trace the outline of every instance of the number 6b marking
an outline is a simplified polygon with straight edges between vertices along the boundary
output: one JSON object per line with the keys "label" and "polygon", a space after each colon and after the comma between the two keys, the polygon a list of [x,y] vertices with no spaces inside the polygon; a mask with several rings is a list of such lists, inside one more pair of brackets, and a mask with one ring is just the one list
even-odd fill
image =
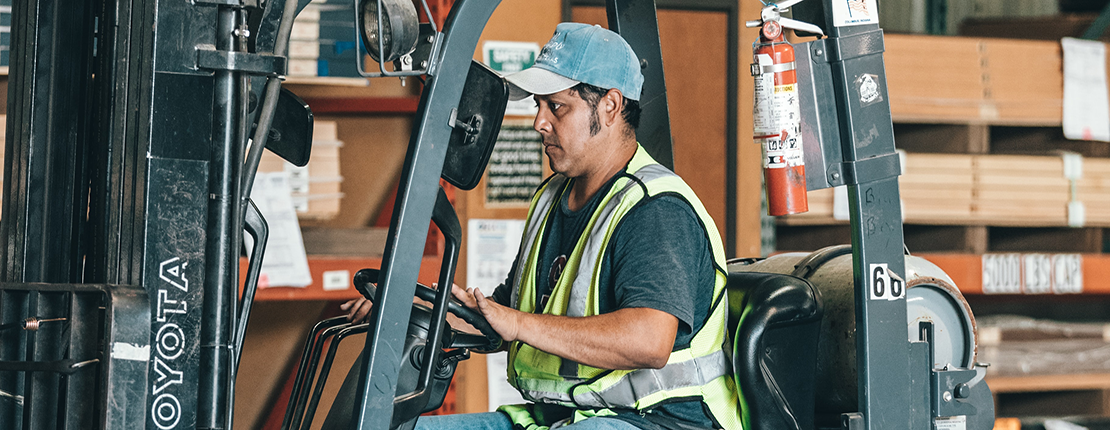
{"label": "number 6b marking", "polygon": [[896,274],[890,272],[886,263],[879,264],[871,264],[869,272],[869,288],[871,300],[896,300],[904,298],[905,290],[905,285],[903,280]]}

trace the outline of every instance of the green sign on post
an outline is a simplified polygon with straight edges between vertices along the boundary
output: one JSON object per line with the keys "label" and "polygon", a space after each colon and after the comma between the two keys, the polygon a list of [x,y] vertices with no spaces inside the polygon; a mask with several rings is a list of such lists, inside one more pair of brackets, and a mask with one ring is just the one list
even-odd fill
{"label": "green sign on post", "polygon": [[[518,72],[532,66],[540,50],[540,46],[535,43],[496,41],[488,41],[483,44],[482,50],[483,54],[483,62],[492,69],[503,75]],[[537,112],[534,101],[529,98],[519,101],[509,102],[506,111],[506,115],[532,116]]]}

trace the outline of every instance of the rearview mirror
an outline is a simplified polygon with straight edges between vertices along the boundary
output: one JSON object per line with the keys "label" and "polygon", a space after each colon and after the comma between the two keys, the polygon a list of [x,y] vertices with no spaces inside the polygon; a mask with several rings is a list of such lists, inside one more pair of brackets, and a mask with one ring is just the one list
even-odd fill
{"label": "rearview mirror", "polygon": [[488,162],[501,127],[508,99],[508,88],[503,78],[481,63],[472,61],[457,111],[451,122],[454,126],[451,136],[441,177],[458,188],[465,190],[473,189],[480,181]]}
{"label": "rearview mirror", "polygon": [[299,96],[282,87],[278,100],[270,132],[265,147],[287,161],[297,166],[302,167],[308,163],[311,153],[313,129],[313,114],[308,105]]}

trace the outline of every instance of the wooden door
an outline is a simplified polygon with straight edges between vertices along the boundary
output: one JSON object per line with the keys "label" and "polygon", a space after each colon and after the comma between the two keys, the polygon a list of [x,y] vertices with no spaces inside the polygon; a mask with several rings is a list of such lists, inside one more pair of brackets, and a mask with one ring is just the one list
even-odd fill
{"label": "wooden door", "polygon": [[[694,189],[713,218],[724,240],[728,242],[731,229],[727,228],[728,205],[734,197],[728,195],[728,114],[728,13],[723,11],[659,9],[657,13],[673,140],[674,167],[676,172]],[[571,21],[607,26],[605,7],[576,6],[571,9]]]}

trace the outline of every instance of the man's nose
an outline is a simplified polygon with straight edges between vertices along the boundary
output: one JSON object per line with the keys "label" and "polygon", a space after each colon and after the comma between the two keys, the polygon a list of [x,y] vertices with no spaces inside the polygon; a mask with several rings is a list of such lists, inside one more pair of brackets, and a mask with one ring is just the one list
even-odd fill
{"label": "man's nose", "polygon": [[546,116],[543,108],[541,108],[536,117],[534,121],[534,129],[539,132],[543,133],[552,131],[551,124],[548,120]]}

